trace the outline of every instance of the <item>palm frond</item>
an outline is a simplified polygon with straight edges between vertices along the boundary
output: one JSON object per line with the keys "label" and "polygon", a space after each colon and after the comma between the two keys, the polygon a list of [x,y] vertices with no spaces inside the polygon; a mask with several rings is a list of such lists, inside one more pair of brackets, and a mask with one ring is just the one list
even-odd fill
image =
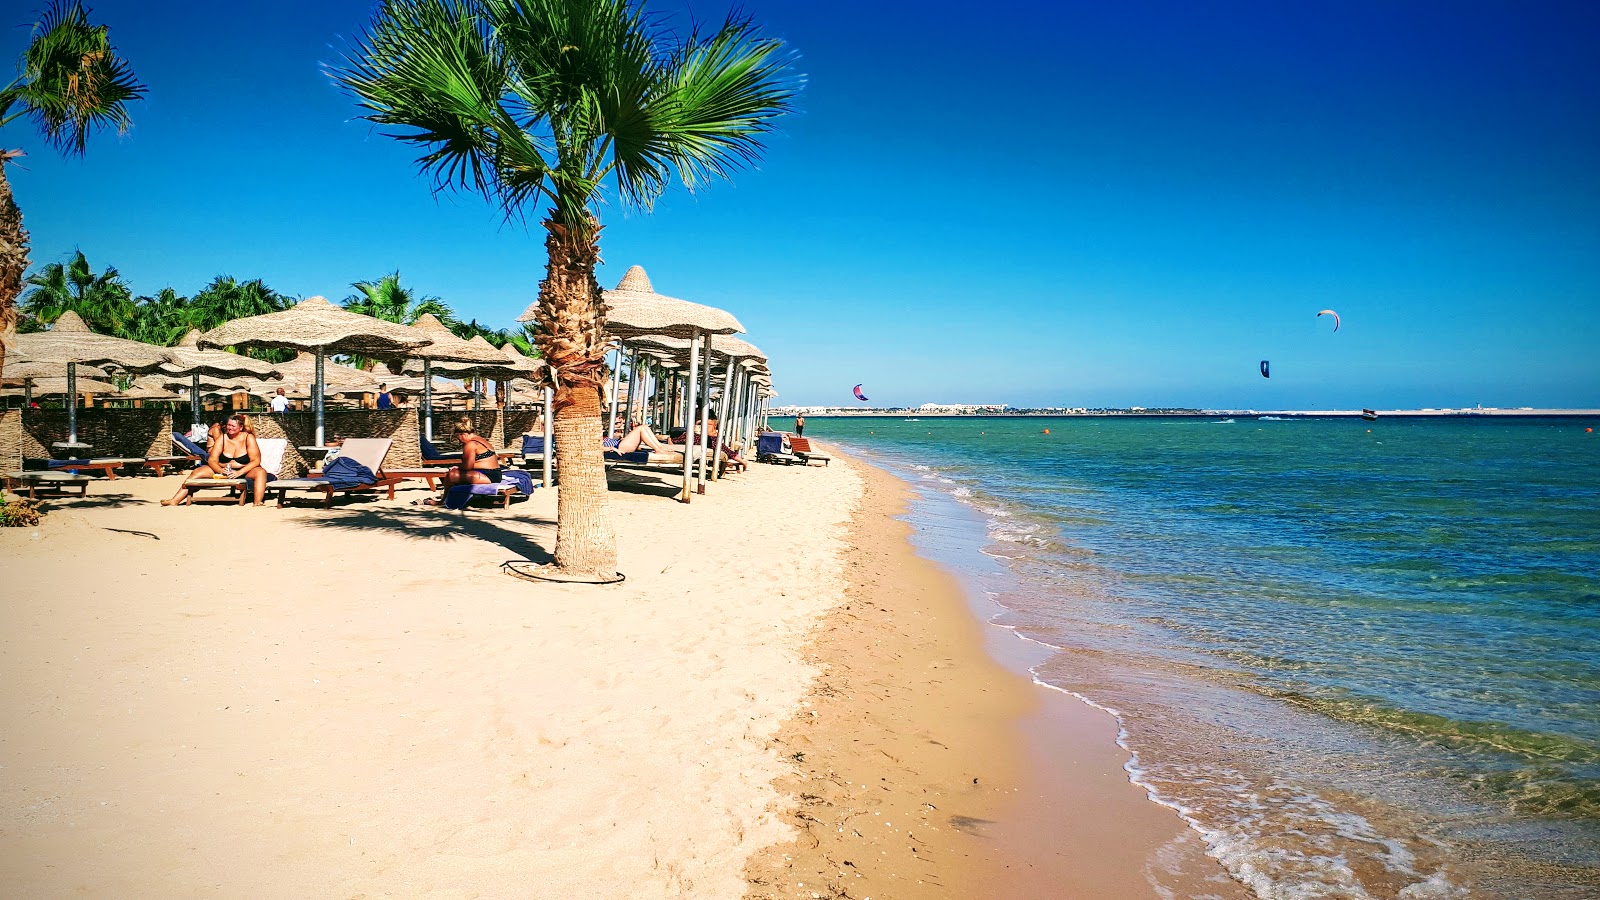
{"label": "palm frond", "polygon": [[121,134],[126,133],[131,123],[126,104],[143,96],[147,89],[135,77],[128,62],[117,55],[109,40],[107,27],[90,24],[85,8],[76,0],[57,0],[46,9],[23,56],[21,80],[7,93],[7,106],[15,105],[32,118],[46,140],[66,155],[83,155],[90,134],[111,127]]}
{"label": "palm frond", "polygon": [[344,65],[329,70],[336,83],[357,98],[367,121],[396,128],[388,135],[426,150],[417,160],[420,169],[432,178],[435,190],[456,189],[496,195],[502,191],[503,173],[520,169],[545,170],[543,149],[519,127],[512,113],[501,104],[508,90],[509,73],[491,24],[474,3],[463,0],[387,0],[379,5],[368,28],[344,54]]}

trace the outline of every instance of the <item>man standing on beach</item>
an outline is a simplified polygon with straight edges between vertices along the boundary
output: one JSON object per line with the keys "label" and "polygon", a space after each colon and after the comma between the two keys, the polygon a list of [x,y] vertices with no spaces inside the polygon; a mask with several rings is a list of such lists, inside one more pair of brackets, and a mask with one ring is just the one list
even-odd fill
{"label": "man standing on beach", "polygon": [[795,421],[795,432],[797,436],[803,436],[803,432],[805,423],[804,415],[797,415]]}
{"label": "man standing on beach", "polygon": [[286,411],[288,407],[288,402],[284,388],[276,388],[275,394],[271,400],[271,409],[273,413],[282,413]]}

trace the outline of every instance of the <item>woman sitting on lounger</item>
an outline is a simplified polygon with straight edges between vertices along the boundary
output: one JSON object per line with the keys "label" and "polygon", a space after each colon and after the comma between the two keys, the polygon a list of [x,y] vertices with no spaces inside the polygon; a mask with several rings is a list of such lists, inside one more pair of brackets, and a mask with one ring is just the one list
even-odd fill
{"label": "woman sitting on lounger", "polygon": [[461,417],[454,430],[455,438],[461,444],[463,461],[461,466],[451,467],[442,480],[445,490],[461,484],[495,484],[500,482],[502,476],[499,458],[489,441],[476,433],[470,417]]}
{"label": "woman sitting on lounger", "polygon": [[[236,414],[226,420],[220,433],[210,441],[208,461],[189,474],[189,479],[214,478],[245,478],[252,482],[254,505],[258,507],[263,504],[265,486],[272,476],[261,467],[261,454],[255,433],[246,415]],[[161,501],[163,506],[181,505],[190,495],[188,488],[182,485],[171,499]]]}

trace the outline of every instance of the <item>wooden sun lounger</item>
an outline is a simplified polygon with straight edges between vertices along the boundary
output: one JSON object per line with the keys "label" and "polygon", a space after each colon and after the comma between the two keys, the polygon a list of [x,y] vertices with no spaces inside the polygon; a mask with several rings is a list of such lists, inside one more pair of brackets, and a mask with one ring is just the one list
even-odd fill
{"label": "wooden sun lounger", "polygon": [[157,457],[148,457],[143,460],[142,467],[149,469],[159,476],[165,475],[168,468],[175,468],[184,463],[192,461],[192,456],[183,456]]}
{"label": "wooden sun lounger", "polygon": [[375,481],[371,483],[344,487],[335,486],[319,476],[293,479],[284,479],[270,483],[267,487],[268,492],[277,492],[277,506],[286,506],[288,491],[319,491],[323,493],[322,504],[324,508],[331,507],[334,494],[358,491],[369,492],[387,487],[388,499],[393,500],[395,495],[395,487],[402,479],[386,473],[382,466],[392,443],[390,438],[349,438],[344,441],[339,456],[360,462],[374,473]]}
{"label": "wooden sun lounger", "polygon": [[25,494],[31,499],[39,499],[41,491],[46,492],[46,496],[63,496],[68,491],[76,487],[78,497],[85,497],[88,485],[93,480],[87,476],[57,471],[15,471],[6,473],[4,477],[6,489],[18,494]]}
{"label": "wooden sun lounger", "polygon": [[113,480],[117,478],[116,470],[127,465],[141,465],[145,462],[144,458],[111,458],[68,461],[58,465],[52,466],[52,470],[59,471],[80,473],[84,470],[97,470],[103,472],[108,479]]}
{"label": "wooden sun lounger", "polygon": [[826,467],[831,461],[830,455],[812,450],[809,439],[798,437],[789,437],[789,443],[792,454],[798,457],[808,465],[813,462],[819,461]]}
{"label": "wooden sun lounger", "polygon": [[439,467],[426,465],[421,467],[393,469],[386,469],[384,474],[399,481],[410,479],[425,480],[430,490],[437,490],[437,482],[443,479],[446,474],[446,470]]}

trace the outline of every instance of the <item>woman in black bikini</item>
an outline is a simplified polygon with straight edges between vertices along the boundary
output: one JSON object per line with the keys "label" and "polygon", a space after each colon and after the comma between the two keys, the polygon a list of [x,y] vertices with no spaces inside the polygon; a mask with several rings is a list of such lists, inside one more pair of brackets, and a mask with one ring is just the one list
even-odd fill
{"label": "woman in black bikini", "polygon": [[[454,429],[455,437],[462,447],[463,463],[458,467],[451,467],[442,479],[443,491],[462,484],[496,484],[500,482],[502,475],[499,459],[489,441],[476,433],[470,417],[462,417]],[[439,505],[442,501],[438,499],[428,499],[426,505]]]}
{"label": "woman in black bikini", "polygon": [[[252,482],[254,506],[262,506],[268,474],[261,466],[261,455],[255,432],[245,415],[237,414],[227,419],[220,434],[210,441],[208,462],[190,473],[189,478],[247,478]],[[163,506],[179,505],[188,498],[190,491],[182,486],[172,498],[162,501]]]}

